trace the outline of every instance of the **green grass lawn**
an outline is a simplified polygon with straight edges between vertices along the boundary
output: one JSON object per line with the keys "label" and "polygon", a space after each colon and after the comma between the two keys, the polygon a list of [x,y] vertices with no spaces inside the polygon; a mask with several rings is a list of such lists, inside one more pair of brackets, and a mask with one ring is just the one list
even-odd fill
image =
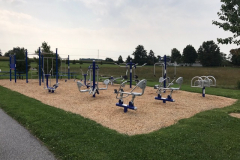
{"label": "green grass lawn", "polygon": [[[60,159],[119,159],[180,159],[239,159],[240,155],[240,119],[229,116],[228,114],[234,112],[240,113],[240,90],[232,89],[235,88],[238,80],[240,80],[239,68],[220,68],[186,67],[177,67],[177,76],[184,76],[184,82],[182,89],[188,91],[201,93],[201,88],[190,88],[190,82],[192,77],[198,75],[213,75],[217,80],[217,84],[220,88],[206,88],[206,94],[210,94],[239,99],[234,105],[219,109],[215,109],[199,113],[190,118],[180,120],[179,122],[169,127],[163,128],[152,133],[132,136],[121,134],[115,131],[102,126],[94,121],[88,119],[76,114],[70,113],[54,107],[46,105],[34,99],[25,96],[0,86],[0,107],[9,115],[15,119],[30,131],[34,135],[38,138]],[[153,66],[147,66],[142,68],[137,68],[136,73],[139,77],[148,79],[148,85],[153,86],[157,82],[161,72],[160,66],[157,71],[159,73],[155,78],[153,75]],[[116,65],[99,65],[101,74],[117,76],[124,75],[126,70],[117,66]],[[71,71],[79,71],[79,64],[71,65]],[[90,64],[83,64],[82,67],[85,72]],[[173,72],[173,68],[169,66],[169,77]]]}
{"label": "green grass lawn", "polygon": [[[240,112],[240,100],[231,106],[220,109],[215,109],[197,114],[190,118],[181,120],[176,124],[148,134],[129,136],[117,133],[116,131],[106,128],[95,122],[75,114],[71,113],[43,104],[36,100],[25,96],[0,86],[0,107],[8,114],[18,121],[38,138],[60,159],[238,159],[240,155],[240,124],[240,119],[234,118],[228,115],[228,113],[235,112]],[[240,90],[229,90],[217,88],[209,88],[208,92],[217,95],[235,98],[240,95]],[[188,87],[182,86],[187,90],[193,91]]]}

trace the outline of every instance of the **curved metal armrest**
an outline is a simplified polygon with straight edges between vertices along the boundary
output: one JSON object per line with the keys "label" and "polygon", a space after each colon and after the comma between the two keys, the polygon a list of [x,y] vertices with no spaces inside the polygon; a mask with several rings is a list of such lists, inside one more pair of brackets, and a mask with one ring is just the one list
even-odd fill
{"label": "curved metal armrest", "polygon": [[110,82],[110,80],[109,79],[105,79],[103,83],[106,85],[106,88],[99,88],[99,90],[107,90],[108,89],[108,85]]}
{"label": "curved metal armrest", "polygon": [[[120,97],[118,97],[118,94],[122,92],[124,90],[121,88],[125,87],[125,83],[129,82],[128,81],[124,81],[123,84],[122,82],[117,93],[115,94],[117,94],[116,97],[117,99],[121,99],[120,98]],[[130,95],[125,95],[127,96],[121,97],[121,98],[124,98],[128,97]]]}
{"label": "curved metal armrest", "polygon": [[90,89],[85,90],[81,90],[81,87],[86,85],[83,84],[79,81],[77,81],[77,85],[80,92],[88,92],[89,90]]}
{"label": "curved metal armrest", "polygon": [[[146,87],[147,80],[145,79],[144,79],[139,82],[137,84],[130,92],[121,92],[124,94],[132,95],[141,96],[143,94]],[[137,87],[141,88],[142,90],[142,92],[141,93],[133,92]]]}
{"label": "curved metal armrest", "polygon": [[203,80],[202,77],[198,76],[196,76],[192,78],[191,83],[191,87],[203,87],[203,82],[202,84]]}

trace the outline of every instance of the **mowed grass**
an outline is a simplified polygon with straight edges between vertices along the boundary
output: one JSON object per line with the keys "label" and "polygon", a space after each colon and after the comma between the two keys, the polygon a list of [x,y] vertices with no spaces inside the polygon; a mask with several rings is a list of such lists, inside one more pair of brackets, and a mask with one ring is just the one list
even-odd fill
{"label": "mowed grass", "polygon": [[[108,160],[117,159],[185,159],[239,159],[240,155],[240,124],[240,119],[229,116],[228,113],[235,112],[240,112],[240,101],[229,107],[202,112],[190,118],[181,120],[176,124],[148,134],[129,136],[120,134],[115,131],[102,126],[94,121],[84,118],[78,115],[61,110],[44,104],[34,99],[25,96],[0,86],[0,107],[8,114],[17,120],[46,145],[55,155],[58,159],[110,159]],[[240,94],[239,90],[234,90],[226,96],[234,97]],[[215,88],[214,94],[223,93],[225,89]]]}

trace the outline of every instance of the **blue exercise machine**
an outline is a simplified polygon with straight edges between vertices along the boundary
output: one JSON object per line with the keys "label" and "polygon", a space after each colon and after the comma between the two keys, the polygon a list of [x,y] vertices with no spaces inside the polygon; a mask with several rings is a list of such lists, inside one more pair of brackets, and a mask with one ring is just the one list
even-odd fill
{"label": "blue exercise machine", "polygon": [[[41,87],[41,82],[45,83],[44,84],[44,89],[48,90],[48,92],[53,93],[57,89],[59,85],[58,80],[58,56],[57,51],[58,51],[56,48],[56,57],[45,57],[44,56],[42,52],[41,54],[40,48],[39,46],[39,84]],[[53,62],[54,58],[56,61],[56,67],[55,65],[56,71],[56,82],[52,87],[51,82],[51,76],[53,76]],[[51,59],[52,61],[52,65],[50,70],[48,73],[48,59]],[[47,60],[47,73],[44,72],[44,58]],[[44,78],[45,76],[45,80],[44,82]],[[50,83],[50,85],[48,84]],[[50,82],[49,81],[50,79]]]}
{"label": "blue exercise machine", "polygon": [[123,79],[128,79],[127,74],[129,68],[130,74],[130,80],[126,82],[130,82],[130,88],[132,88],[132,72],[134,69],[134,77],[137,84],[139,81],[138,79],[137,81],[138,76],[136,74],[135,76],[135,71],[137,67],[141,67],[145,66],[147,63],[145,63],[141,66],[136,66],[139,64],[137,63],[133,63],[131,59],[129,63],[125,63],[127,64],[124,66],[120,66],[119,64],[119,67],[123,67],[127,68],[126,74],[125,78],[123,75]]}
{"label": "blue exercise machine", "polygon": [[[10,55],[9,59],[10,65],[10,73],[9,71],[10,75],[10,82],[12,79],[12,70],[14,70],[14,74],[15,84],[17,81],[17,74],[16,76],[17,72],[16,69],[17,65],[17,61],[25,61],[26,67],[26,83],[28,83],[28,60],[27,62],[28,58],[28,53],[26,49],[25,54],[25,59],[23,60],[18,60],[16,59],[16,55],[14,54],[15,55]],[[20,73],[19,71],[18,73]]]}
{"label": "blue exercise machine", "polygon": [[[99,94],[99,90],[107,90],[109,82],[109,79],[104,80],[104,82],[103,82],[106,86],[106,88],[99,88],[98,83],[98,75],[99,69],[98,64],[97,66],[94,59],[92,65],[89,66],[88,69],[90,76],[89,81],[90,81],[87,85],[86,79],[87,73],[84,77],[84,84],[79,81],[77,81],[77,85],[80,92],[89,92],[89,94],[91,94],[94,98],[96,93]],[[87,87],[87,89],[83,90],[81,90],[81,87]],[[96,74],[97,71],[97,76]],[[97,77],[97,82],[96,80]],[[92,83],[91,81],[92,79]]]}
{"label": "blue exercise machine", "polygon": [[[166,101],[174,102],[176,100],[172,99],[172,92],[175,90],[180,90],[181,86],[183,82],[183,77],[179,77],[175,82],[180,86],[178,88],[170,87],[164,87],[163,83],[167,80],[166,78],[164,79],[161,77],[160,76],[159,82],[160,84],[159,85],[155,85],[154,88],[155,89],[157,89],[158,96],[154,98],[157,100],[162,100],[164,104],[165,102],[166,104]],[[164,93],[168,90],[170,90],[170,94],[166,97],[168,98],[163,98],[161,94],[163,91]],[[170,83],[173,84],[173,82]]]}
{"label": "blue exercise machine", "polygon": [[[176,72],[176,61],[174,64],[174,78],[170,83],[170,79],[171,78],[167,77],[167,62],[170,61],[170,57],[169,59],[165,54],[163,58],[160,57],[159,62],[154,64],[154,77],[155,75],[155,69],[156,65],[158,65],[162,66],[162,77],[159,78],[159,84],[154,86],[154,89],[157,89],[157,97],[154,98],[157,100],[162,100],[164,104],[165,103],[167,102],[165,101],[174,102],[174,99],[172,99],[172,94],[174,90],[180,90],[181,86],[183,82],[183,77],[179,77],[175,82]],[[161,94],[162,92],[164,93],[168,90],[170,90],[170,94],[166,97],[168,98],[163,98]],[[171,87],[174,83],[174,82],[178,84],[179,86],[178,88],[172,87]]]}
{"label": "blue exercise machine", "polygon": [[51,80],[51,74],[45,74],[46,82],[46,88],[44,88],[48,90],[48,92],[54,93],[54,92],[59,85],[59,83],[54,84],[53,87],[48,86],[48,79],[50,78]]}
{"label": "blue exercise machine", "polygon": [[91,78],[87,80],[87,77],[89,73],[89,71],[88,69],[86,75],[81,68],[81,67],[80,65],[80,70],[82,74],[82,79],[79,80],[82,81],[83,81],[85,86],[88,88],[90,87],[90,83],[87,83],[87,81],[90,82],[91,80],[90,81]]}
{"label": "blue exercise machine", "polygon": [[[119,99],[119,102],[115,104],[117,105],[115,106],[123,107],[124,109],[125,114],[128,110],[129,109],[135,110],[138,108],[134,106],[134,100],[136,96],[142,96],[144,93],[145,87],[146,89],[147,80],[143,79],[144,80],[139,81],[135,87],[129,92],[124,92],[123,87],[125,87],[125,83],[129,82],[127,81],[123,82],[120,86],[119,90],[115,89],[114,91],[117,95],[116,96],[117,99]],[[130,95],[132,95],[132,99],[129,103],[128,105],[123,103],[123,98],[125,98],[129,96]],[[142,92],[133,92],[138,88],[140,88]]]}
{"label": "blue exercise machine", "polygon": [[10,63],[10,82],[12,79],[12,70],[14,70],[15,82],[16,84],[16,55],[10,55],[10,59],[9,57]]}
{"label": "blue exercise machine", "polygon": [[[51,77],[52,75],[48,73],[51,73],[52,71],[52,67],[51,70],[46,74],[45,74],[43,69],[42,68],[43,75],[45,78],[44,82],[43,80],[44,85],[44,89],[48,90],[48,92],[53,93],[54,93],[54,91],[58,88],[59,84],[58,82],[56,83],[52,86],[51,83]],[[50,86],[49,83],[49,79],[50,81]]]}

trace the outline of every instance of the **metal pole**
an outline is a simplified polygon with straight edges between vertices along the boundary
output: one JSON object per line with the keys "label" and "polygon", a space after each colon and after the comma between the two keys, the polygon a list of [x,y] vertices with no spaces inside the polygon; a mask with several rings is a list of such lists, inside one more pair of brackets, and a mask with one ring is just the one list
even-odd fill
{"label": "metal pole", "polygon": [[68,56],[68,79],[70,79],[70,68],[69,55]]}
{"label": "metal pole", "polygon": [[[93,85],[92,88],[93,86],[92,91],[94,91],[95,87],[95,60],[93,60],[93,67],[92,65],[93,71]],[[95,97],[95,94],[92,96]]]}
{"label": "metal pole", "polygon": [[48,74],[49,74],[48,71],[48,57],[47,59],[47,71],[46,69],[47,73]]}
{"label": "metal pole", "polygon": [[53,59],[52,57],[52,62],[51,75],[51,79],[53,75],[53,68],[54,70],[53,65]]}
{"label": "metal pole", "polygon": [[39,86],[41,86],[41,57],[40,53],[41,55],[40,50],[40,46],[39,49],[39,67],[38,65],[39,73]]}
{"label": "metal pole", "polygon": [[27,57],[28,59],[28,54],[27,49],[25,54],[26,68],[26,83],[28,83],[28,60]]}
{"label": "metal pole", "polygon": [[56,83],[58,83],[58,54],[57,53],[58,49],[56,47]]}
{"label": "metal pole", "polygon": [[133,64],[131,59],[129,64],[130,66],[130,88],[132,88],[132,66]]}
{"label": "metal pole", "polygon": [[9,60],[10,58],[10,82],[12,80],[11,73],[11,61],[12,59],[11,54]]}
{"label": "metal pole", "polygon": [[15,84],[16,82],[16,55],[14,55],[14,67],[15,79]]}
{"label": "metal pole", "polygon": [[202,97],[205,97],[205,87],[203,87],[202,90]]}
{"label": "metal pole", "polygon": [[42,77],[42,82],[44,82],[44,73],[45,75],[44,68],[44,55],[41,55],[42,59],[42,71],[41,69]]}
{"label": "metal pole", "polygon": [[166,78],[167,70],[166,72],[167,66],[167,58],[165,54],[164,56],[164,80],[165,78],[164,84],[164,88],[166,88]]}

